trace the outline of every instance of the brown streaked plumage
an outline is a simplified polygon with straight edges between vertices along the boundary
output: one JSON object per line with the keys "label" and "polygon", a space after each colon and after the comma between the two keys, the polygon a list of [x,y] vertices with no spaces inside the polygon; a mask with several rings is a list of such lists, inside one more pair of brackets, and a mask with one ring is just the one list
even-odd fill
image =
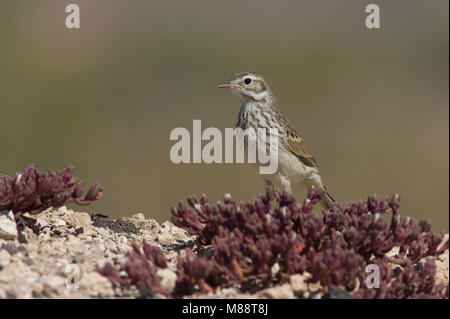
{"label": "brown streaked plumage", "polygon": [[244,130],[250,128],[258,129],[259,128],[276,128],[278,131],[278,169],[275,174],[267,175],[261,175],[267,185],[280,184],[283,189],[291,192],[291,183],[300,184],[308,188],[312,186],[324,191],[325,195],[320,202],[325,208],[329,208],[335,202],[323,184],[319,174],[317,162],[302,137],[282,113],[278,107],[278,103],[264,78],[260,74],[253,72],[236,73],[228,82],[221,84],[217,87],[229,89],[233,94],[237,96],[242,103],[236,126]]}

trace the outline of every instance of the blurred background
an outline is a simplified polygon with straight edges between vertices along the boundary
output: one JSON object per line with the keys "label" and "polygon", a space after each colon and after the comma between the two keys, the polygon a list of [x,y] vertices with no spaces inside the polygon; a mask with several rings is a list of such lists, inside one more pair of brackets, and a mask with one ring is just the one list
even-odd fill
{"label": "blurred background", "polygon": [[[178,126],[192,130],[192,119],[201,119],[204,127],[234,127],[240,106],[238,100],[227,91],[216,89],[216,84],[238,72],[255,71],[264,75],[269,82],[284,112],[302,134],[315,155],[324,181],[339,201],[358,200],[374,193],[384,196],[399,192],[402,197],[401,215],[431,220],[436,230],[449,230],[449,4],[448,0],[408,1],[375,1],[381,7],[381,29],[365,29],[365,1],[282,1],[256,0],[201,1],[39,0],[1,0],[0,5],[0,173],[12,175],[33,161],[40,170],[59,170],[70,164],[75,165],[75,175],[89,183],[97,180],[106,188],[103,199],[77,211],[102,212],[114,216],[124,216],[140,212],[161,222],[170,218],[170,206],[192,194],[206,193],[214,202],[229,192],[235,200],[247,199],[265,189],[256,170],[243,164],[172,164],[168,154],[174,142],[169,140],[170,131]],[[65,6],[73,2],[81,7],[81,29],[68,30],[65,26]],[[305,190],[297,188],[294,193],[299,200],[304,198]]]}

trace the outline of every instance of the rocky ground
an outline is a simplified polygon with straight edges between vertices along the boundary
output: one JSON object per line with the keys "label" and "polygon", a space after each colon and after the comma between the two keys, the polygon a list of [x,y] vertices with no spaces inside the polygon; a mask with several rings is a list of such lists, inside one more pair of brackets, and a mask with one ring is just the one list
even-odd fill
{"label": "rocky ground", "polygon": [[[125,263],[125,253],[130,250],[132,241],[142,242],[144,238],[149,244],[157,246],[163,250],[169,263],[168,269],[158,270],[163,286],[171,290],[175,284],[177,259],[184,256],[184,248],[195,246],[195,239],[168,221],[160,224],[154,220],[145,218],[142,213],[114,220],[104,215],[75,212],[65,207],[55,210],[48,210],[36,216],[37,221],[34,227],[23,227],[23,231],[17,232],[13,216],[7,212],[0,213],[0,299],[5,298],[131,298],[138,297],[140,293],[133,289],[125,291],[112,286],[109,280],[99,274],[97,270],[107,262],[117,265]],[[225,289],[206,295],[195,297],[204,298],[273,298],[322,297],[319,284],[306,284],[307,275],[294,275],[284,284],[252,293],[242,293],[236,288]],[[449,256],[448,251],[437,260],[438,270],[438,280],[448,284],[449,277]],[[338,290],[339,297],[347,297]]]}

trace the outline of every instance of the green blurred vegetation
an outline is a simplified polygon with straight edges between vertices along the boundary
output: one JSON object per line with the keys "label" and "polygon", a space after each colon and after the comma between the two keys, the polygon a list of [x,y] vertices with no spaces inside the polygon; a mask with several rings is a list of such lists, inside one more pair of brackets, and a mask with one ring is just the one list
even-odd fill
{"label": "green blurred vegetation", "polygon": [[[39,0],[2,0],[0,5],[0,173],[12,174],[34,161],[41,170],[64,168],[68,163],[76,166],[75,174],[88,183],[98,179],[106,189],[104,199],[85,209],[120,216],[141,212],[162,222],[169,218],[169,206],[192,194],[208,193],[210,199],[218,199],[228,192],[236,199],[245,199],[265,189],[255,170],[244,165],[216,164],[173,165],[169,158],[170,147],[169,132],[176,127],[192,128],[192,119],[201,119],[204,126],[234,127],[240,104],[235,97],[215,88],[216,84],[241,71],[257,71],[266,76],[283,110],[303,135],[317,158],[323,179],[339,201],[357,200],[375,192],[381,196],[398,192],[403,196],[401,214],[430,220],[438,230],[448,230],[449,214],[449,83],[448,0],[414,1],[376,1],[381,8],[381,30],[369,30],[364,27],[365,3],[352,1],[205,1]],[[76,2],[81,8],[81,30],[65,29],[65,5]],[[297,197],[302,199],[305,190],[295,189]]]}

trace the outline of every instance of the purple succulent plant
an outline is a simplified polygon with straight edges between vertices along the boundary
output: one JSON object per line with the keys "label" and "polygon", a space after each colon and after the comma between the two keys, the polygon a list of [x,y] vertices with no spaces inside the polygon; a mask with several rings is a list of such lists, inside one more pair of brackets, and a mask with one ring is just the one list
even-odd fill
{"label": "purple succulent plant", "polygon": [[[312,187],[303,203],[297,203],[291,194],[271,189],[250,201],[237,203],[228,195],[215,205],[210,204],[205,195],[198,200],[193,197],[188,199],[188,207],[182,203],[172,210],[174,224],[197,236],[201,248],[209,248],[211,254],[197,255],[190,249],[186,248],[186,257],[179,260],[177,268],[178,277],[174,291],[168,292],[162,289],[155,275],[156,267],[166,267],[162,252],[144,242],[141,250],[135,245],[124,268],[128,276],[121,278],[112,266],[105,267],[101,272],[120,286],[134,285],[155,292],[179,296],[210,292],[215,289],[236,285],[243,287],[253,284],[261,286],[284,281],[293,274],[308,272],[312,277],[310,282],[320,282],[325,290],[338,286],[360,298],[448,298],[449,288],[435,282],[436,268],[434,261],[426,258],[438,256],[448,249],[449,243],[443,235],[432,231],[429,223],[401,217],[398,212],[400,199],[398,195],[382,200],[373,195],[366,201],[350,202],[342,208],[336,205],[321,214],[315,213],[314,208],[323,194]],[[366,287],[366,265],[378,265],[380,272],[380,287],[376,289]],[[398,255],[391,257],[386,254],[398,246]],[[391,218],[389,223],[381,216],[389,214]]]}
{"label": "purple succulent plant", "polygon": [[67,203],[73,202],[80,205],[86,205],[101,198],[103,194],[103,188],[97,182],[92,185],[83,197],[84,183],[72,175],[73,167],[67,167],[66,169],[56,172],[51,171],[45,172],[41,172],[36,169],[34,164],[29,164],[22,173],[17,173],[15,177],[11,177],[6,175],[0,175],[0,210],[12,210],[15,216],[18,217],[25,213],[33,214],[37,214],[51,207],[57,208]]}
{"label": "purple succulent plant", "polygon": [[[201,242],[207,245],[211,244],[214,249],[210,262],[215,266],[208,278],[222,278],[222,280],[213,282],[205,278],[207,284],[214,288],[256,280],[268,283],[275,280],[281,280],[290,274],[309,272],[313,276],[312,281],[319,281],[325,288],[336,284],[351,292],[360,287],[356,296],[377,298],[390,297],[398,298],[409,297],[445,297],[445,287],[435,284],[433,269],[434,265],[431,261],[421,268],[417,269],[417,263],[422,259],[429,256],[438,256],[448,249],[448,240],[443,242],[444,234],[436,234],[426,221],[417,222],[410,218],[402,218],[398,213],[400,198],[396,195],[389,199],[380,200],[375,196],[370,196],[366,202],[360,201],[347,204],[343,209],[336,205],[321,215],[315,213],[313,209],[323,194],[313,188],[309,192],[306,200],[301,204],[295,201],[292,195],[284,192],[269,190],[252,201],[236,203],[228,196],[216,205],[209,204],[205,195],[199,201],[194,198],[188,199],[189,207],[180,203],[176,209],[172,209],[173,222],[199,238]],[[367,264],[378,264],[389,274],[396,263],[402,264],[404,280],[398,280],[391,275],[383,277],[385,285],[374,294],[370,289],[364,288],[365,269]],[[398,258],[389,258],[385,255],[394,247],[400,247]],[[381,215],[392,213],[391,222],[387,224]],[[418,285],[419,280],[427,280],[427,285]],[[277,264],[280,270],[277,274],[272,269]],[[193,287],[188,288],[185,293],[191,292]],[[406,278],[412,278],[409,282]]]}
{"label": "purple succulent plant", "polygon": [[159,293],[167,296],[170,292],[162,286],[156,272],[157,268],[166,268],[167,262],[163,253],[159,248],[148,245],[144,240],[142,243],[142,249],[135,243],[133,243],[133,249],[129,252],[126,255],[127,262],[124,269],[127,275],[126,278],[122,278],[117,270],[110,263],[106,263],[103,268],[99,269],[100,274],[106,277],[114,284],[121,287],[129,287],[132,285],[140,289],[146,289],[154,293]]}

